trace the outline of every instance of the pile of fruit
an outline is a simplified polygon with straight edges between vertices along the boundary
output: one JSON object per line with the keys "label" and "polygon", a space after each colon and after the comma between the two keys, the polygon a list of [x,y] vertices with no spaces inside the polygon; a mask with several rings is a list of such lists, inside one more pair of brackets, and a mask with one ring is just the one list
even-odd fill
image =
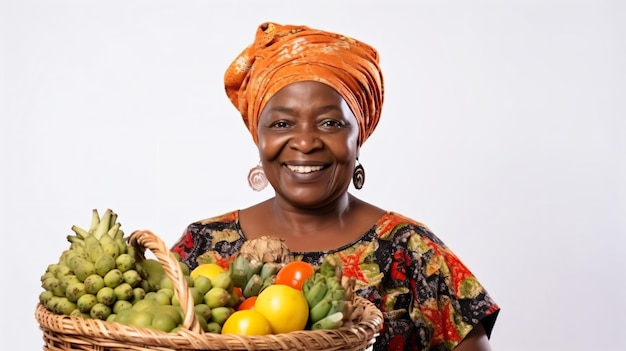
{"label": "pile of fruit", "polygon": [[[289,252],[282,240],[271,237],[263,237],[246,242],[227,269],[210,262],[201,263],[192,272],[185,263],[178,261],[189,291],[189,299],[193,301],[196,318],[204,332],[245,335],[264,335],[303,330],[334,329],[355,321],[363,311],[354,304],[354,280],[343,277],[341,267],[332,255],[328,257],[319,268],[300,261],[289,261]],[[72,225],[73,234],[66,236],[71,245],[61,255],[58,262],[48,266],[41,278],[43,290],[39,297],[40,303],[50,312],[82,318],[91,318],[168,332],[175,332],[182,327],[184,314],[175,292],[174,284],[159,261],[146,257],[133,246],[120,228],[116,213],[108,209],[101,215],[94,208],[88,230]]]}

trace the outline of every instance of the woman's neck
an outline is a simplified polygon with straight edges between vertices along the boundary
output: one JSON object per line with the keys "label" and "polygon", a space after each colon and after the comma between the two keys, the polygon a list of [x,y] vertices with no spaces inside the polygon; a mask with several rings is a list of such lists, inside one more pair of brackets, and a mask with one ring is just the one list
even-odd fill
{"label": "woman's neck", "polygon": [[337,228],[342,228],[346,225],[345,220],[350,212],[359,202],[359,200],[347,193],[341,197],[332,202],[321,207],[311,208],[306,208],[294,206],[283,201],[279,197],[275,197],[266,201],[274,219],[289,229],[295,235],[308,235],[311,233],[318,233],[332,227]]}

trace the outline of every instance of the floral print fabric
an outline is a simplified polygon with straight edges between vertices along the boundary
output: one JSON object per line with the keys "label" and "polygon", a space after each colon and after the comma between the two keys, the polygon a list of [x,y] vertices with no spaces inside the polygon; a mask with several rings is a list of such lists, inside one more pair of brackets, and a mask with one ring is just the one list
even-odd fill
{"label": "floral print fabric", "polygon": [[[345,275],[355,277],[357,293],[373,302],[384,313],[384,327],[374,346],[374,350],[428,350],[435,351],[450,350],[457,346],[476,324],[481,322],[490,336],[499,308],[476,278],[446,245],[422,224],[392,212],[386,212],[370,230],[353,243],[332,251],[318,252],[292,252],[293,259],[319,265],[326,255],[335,255],[342,260]],[[238,221],[238,210],[224,215],[193,223],[186,230],[180,239],[172,248],[193,270],[197,265],[196,258],[206,252],[221,266],[226,268],[245,240]]]}

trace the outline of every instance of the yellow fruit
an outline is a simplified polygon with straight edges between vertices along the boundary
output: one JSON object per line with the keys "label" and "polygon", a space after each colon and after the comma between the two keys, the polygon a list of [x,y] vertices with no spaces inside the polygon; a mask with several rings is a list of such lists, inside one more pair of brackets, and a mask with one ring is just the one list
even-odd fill
{"label": "yellow fruit", "polygon": [[237,311],[230,315],[223,325],[221,333],[223,334],[252,335],[266,335],[271,334],[272,330],[270,325],[266,318],[261,314],[253,310],[240,310],[242,311]]}
{"label": "yellow fruit", "polygon": [[309,311],[308,304],[304,295],[302,292],[289,286],[275,284],[277,285],[271,285],[261,291],[256,300],[254,306],[254,310],[262,314],[270,323],[273,333],[285,333],[304,329],[308,320]]}
{"label": "yellow fruit", "polygon": [[194,279],[199,276],[203,276],[207,277],[212,280],[219,274],[225,272],[225,269],[218,265],[213,263],[207,263],[205,264],[201,264],[191,271],[190,276],[193,280]]}

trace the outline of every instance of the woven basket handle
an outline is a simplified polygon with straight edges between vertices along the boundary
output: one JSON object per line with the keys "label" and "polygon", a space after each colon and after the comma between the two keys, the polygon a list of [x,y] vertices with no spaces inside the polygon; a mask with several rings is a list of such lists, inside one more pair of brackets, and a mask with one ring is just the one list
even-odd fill
{"label": "woven basket handle", "polygon": [[134,246],[142,256],[145,249],[148,249],[154,254],[156,258],[162,265],[167,275],[171,280],[174,288],[174,292],[183,310],[184,317],[183,321],[182,328],[197,333],[202,333],[202,329],[196,317],[194,309],[194,303],[191,297],[189,287],[180,267],[180,264],[172,252],[168,249],[163,241],[156,235],[150,231],[146,230],[136,230],[129,237],[129,243]]}

